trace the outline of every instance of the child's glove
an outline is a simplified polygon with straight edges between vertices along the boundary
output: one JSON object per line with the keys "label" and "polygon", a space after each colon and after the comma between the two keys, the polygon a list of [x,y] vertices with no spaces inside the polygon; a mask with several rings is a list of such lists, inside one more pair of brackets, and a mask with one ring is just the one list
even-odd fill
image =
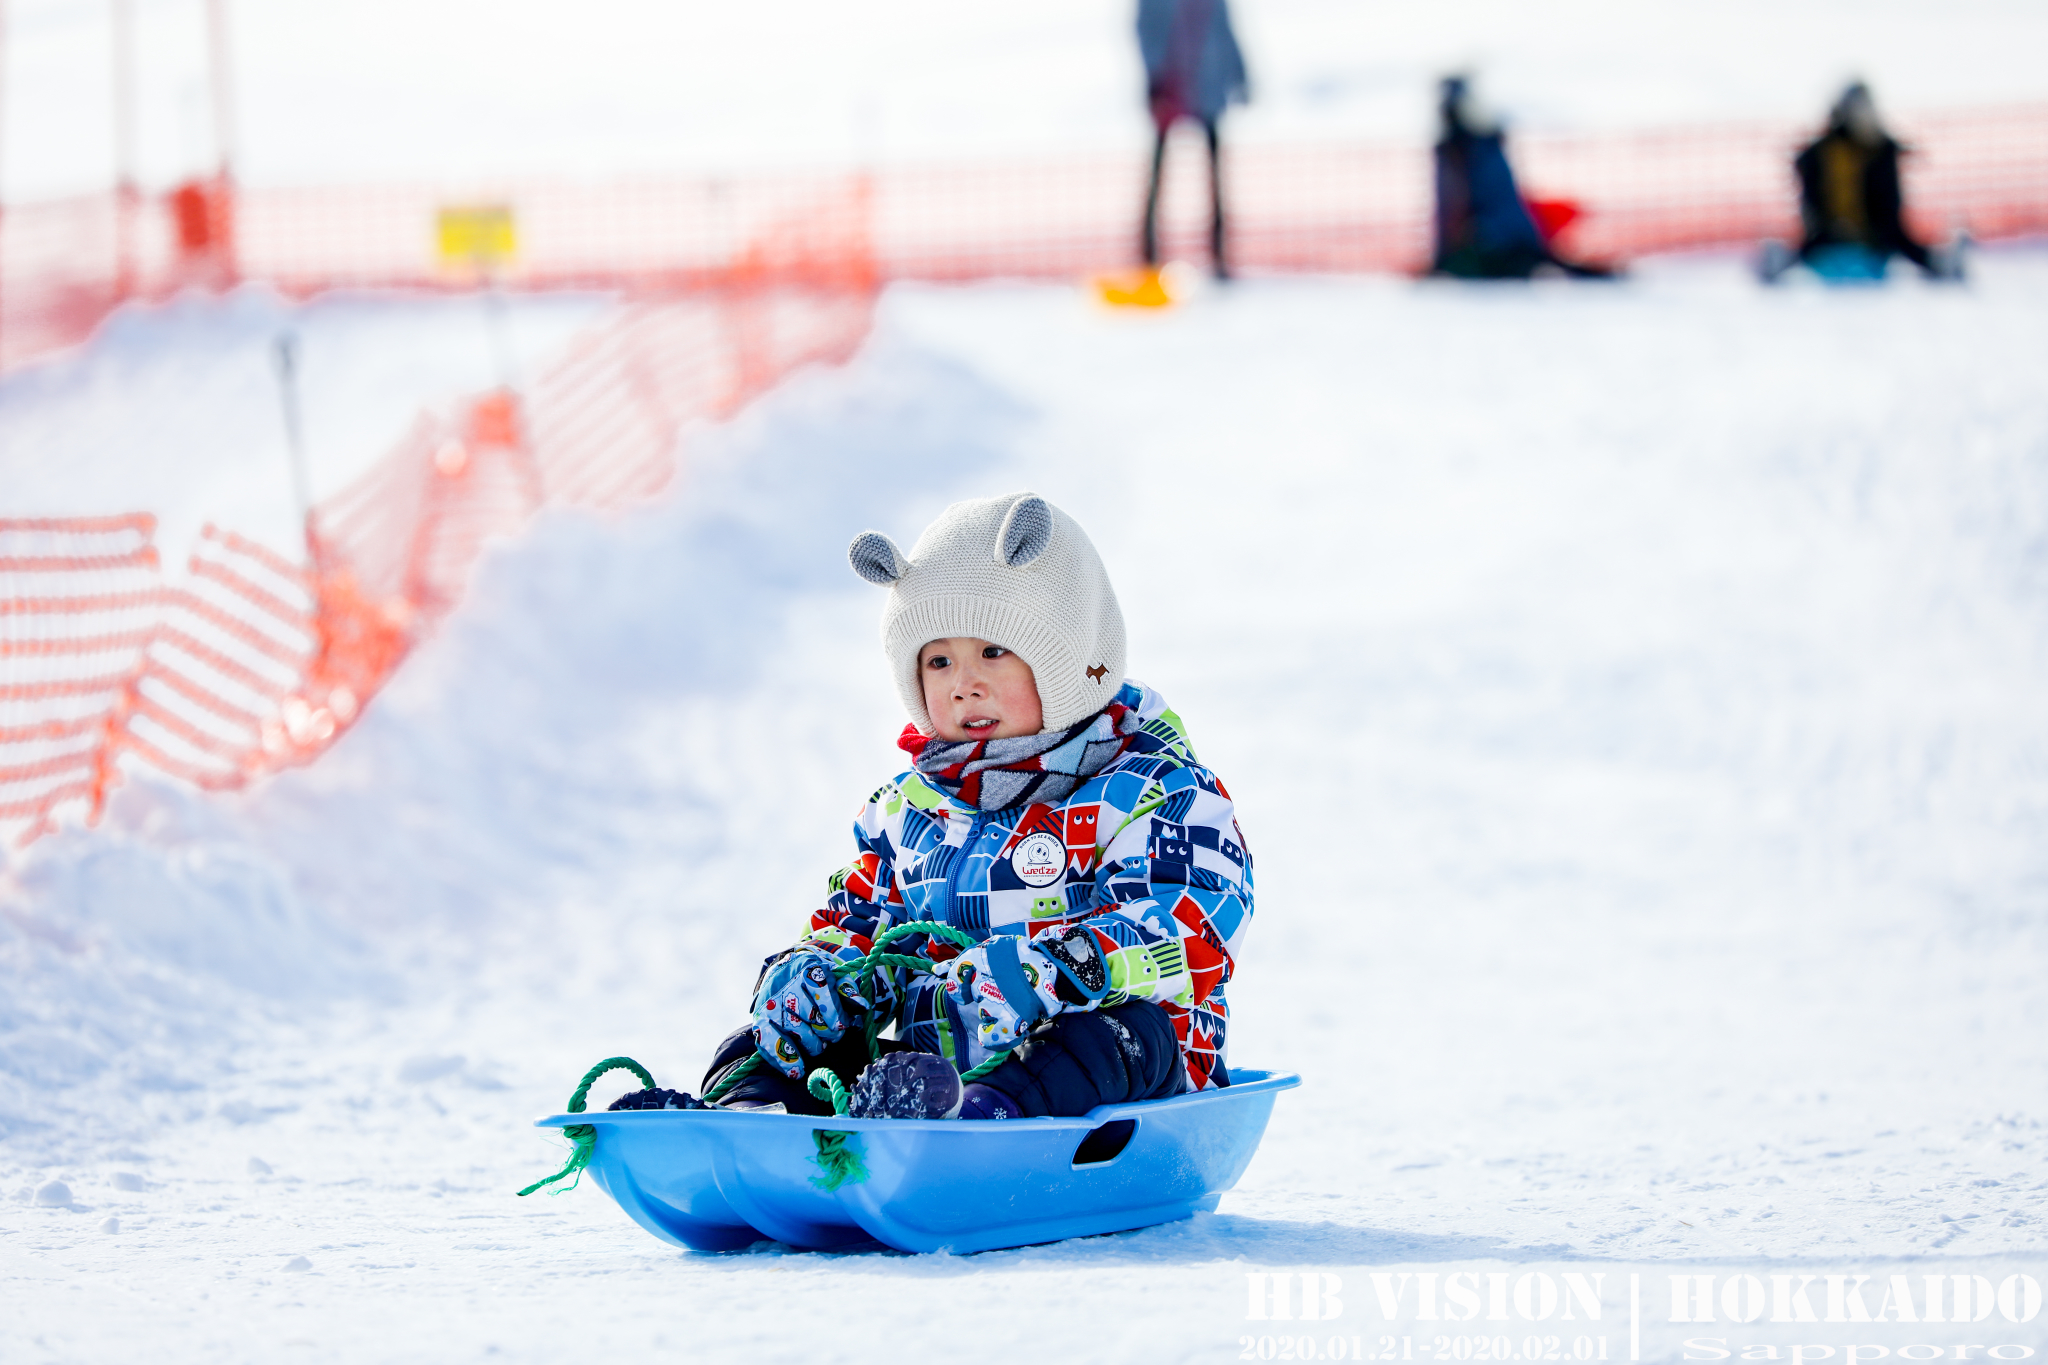
{"label": "child's glove", "polygon": [[806,1070],[803,1058],[816,1055],[844,1034],[849,1020],[832,967],[833,957],[817,949],[801,949],[766,967],[753,1001],[753,1029],[759,1054],[791,1079],[800,1079]]}
{"label": "child's glove", "polygon": [[984,1052],[1009,1048],[1039,1021],[1072,1005],[1098,1002],[1107,991],[1107,969],[1092,933],[1076,925],[1029,941],[1017,936],[994,936],[939,966],[944,988],[963,1021],[976,1029],[976,1041]]}

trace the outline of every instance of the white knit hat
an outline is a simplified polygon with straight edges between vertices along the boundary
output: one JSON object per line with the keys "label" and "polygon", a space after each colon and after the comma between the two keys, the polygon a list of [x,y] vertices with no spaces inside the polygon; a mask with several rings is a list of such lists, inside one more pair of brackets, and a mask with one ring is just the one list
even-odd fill
{"label": "white knit hat", "polygon": [[865,580],[891,588],[882,621],[883,645],[905,707],[921,733],[935,733],[923,696],[917,656],[926,642],[949,637],[976,637],[1012,650],[1032,668],[1041,700],[1044,731],[1060,731],[1100,711],[1115,695],[1125,679],[1125,628],[1116,597],[1094,545],[1076,521],[1035,494],[1026,492],[953,503],[922,533],[908,557],[882,532],[866,531],[848,547],[851,565]]}

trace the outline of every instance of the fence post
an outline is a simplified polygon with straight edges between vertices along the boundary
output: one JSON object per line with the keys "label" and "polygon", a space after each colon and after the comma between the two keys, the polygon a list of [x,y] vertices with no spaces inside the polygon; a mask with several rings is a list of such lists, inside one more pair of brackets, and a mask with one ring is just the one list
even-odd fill
{"label": "fence post", "polygon": [[112,84],[115,178],[115,302],[125,300],[135,291],[137,280],[136,249],[136,222],[139,197],[135,163],[136,147],[132,0],[111,0]]}
{"label": "fence post", "polygon": [[227,33],[226,0],[207,0],[207,15],[210,75],[218,162],[215,191],[209,202],[215,233],[214,248],[223,288],[232,287],[239,279],[236,233],[237,201],[234,173],[236,146],[232,82]]}
{"label": "fence post", "polygon": [[316,568],[310,475],[305,453],[297,379],[298,363],[298,338],[292,331],[278,334],[273,345],[274,366],[278,382],[292,486],[305,542],[308,563]]}

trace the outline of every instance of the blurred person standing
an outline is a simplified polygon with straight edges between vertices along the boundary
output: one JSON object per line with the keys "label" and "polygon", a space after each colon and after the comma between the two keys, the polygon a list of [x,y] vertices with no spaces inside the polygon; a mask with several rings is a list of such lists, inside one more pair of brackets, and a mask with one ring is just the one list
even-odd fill
{"label": "blurred person standing", "polygon": [[1800,151],[1793,162],[1799,183],[1803,237],[1795,257],[1767,249],[1765,277],[1773,280],[1796,260],[1829,279],[1880,279],[1892,254],[1903,256],[1932,278],[1954,278],[1958,275],[1953,259],[1942,259],[1913,237],[1904,224],[1899,159],[1903,149],[1884,128],[1867,87],[1858,80],[1848,85],[1832,108],[1824,135]]}
{"label": "blurred person standing", "polygon": [[1137,34],[1146,71],[1148,100],[1156,131],[1142,227],[1142,255],[1147,268],[1159,265],[1157,217],[1169,131],[1182,119],[1194,119],[1202,125],[1208,148],[1212,205],[1211,232],[1212,266],[1217,279],[1229,278],[1225,244],[1225,217],[1220,169],[1219,121],[1228,105],[1248,100],[1248,82],[1244,63],[1231,23],[1227,0],[1139,0]]}
{"label": "blurred person standing", "polygon": [[1576,276],[1598,278],[1612,274],[1609,269],[1567,261],[1553,251],[1520,192],[1506,154],[1504,133],[1497,122],[1480,109],[1466,75],[1445,77],[1440,86],[1440,135],[1434,149],[1435,195],[1435,238],[1431,272],[1469,279],[1526,279],[1546,265]]}

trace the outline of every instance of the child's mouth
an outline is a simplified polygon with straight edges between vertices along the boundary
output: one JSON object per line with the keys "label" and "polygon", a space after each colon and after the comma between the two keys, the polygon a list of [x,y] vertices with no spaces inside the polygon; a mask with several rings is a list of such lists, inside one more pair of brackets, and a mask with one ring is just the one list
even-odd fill
{"label": "child's mouth", "polygon": [[967,720],[962,723],[962,728],[971,733],[982,733],[992,729],[999,723],[997,719],[987,718],[975,718]]}

